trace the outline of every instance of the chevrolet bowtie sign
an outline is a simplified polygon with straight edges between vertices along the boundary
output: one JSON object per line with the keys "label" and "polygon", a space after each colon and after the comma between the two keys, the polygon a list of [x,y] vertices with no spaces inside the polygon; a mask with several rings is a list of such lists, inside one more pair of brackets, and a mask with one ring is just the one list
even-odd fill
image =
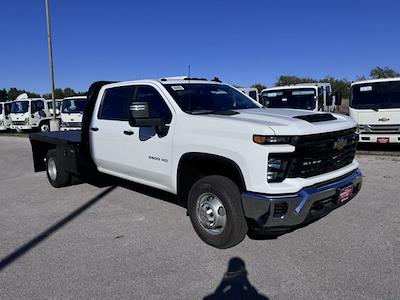
{"label": "chevrolet bowtie sign", "polygon": [[378,119],[378,121],[382,122],[386,122],[391,120],[388,118],[383,117],[383,118]]}

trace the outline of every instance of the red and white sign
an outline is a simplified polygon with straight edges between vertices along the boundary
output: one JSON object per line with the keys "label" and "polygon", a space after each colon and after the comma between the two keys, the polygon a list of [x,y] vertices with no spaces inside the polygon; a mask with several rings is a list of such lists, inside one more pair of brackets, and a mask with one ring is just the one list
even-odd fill
{"label": "red and white sign", "polygon": [[388,137],[378,137],[377,139],[377,143],[388,143],[390,142],[390,138]]}

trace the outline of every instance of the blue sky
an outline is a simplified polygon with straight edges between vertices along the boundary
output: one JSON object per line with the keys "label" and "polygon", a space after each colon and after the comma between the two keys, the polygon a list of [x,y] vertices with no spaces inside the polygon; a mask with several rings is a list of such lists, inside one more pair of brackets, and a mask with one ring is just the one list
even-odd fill
{"label": "blue sky", "polygon": [[[53,44],[56,87],[71,87],[77,90],[86,90],[91,82],[98,80],[124,80],[186,75],[190,63],[193,76],[208,77],[218,76],[225,82],[247,86],[259,81],[271,87],[279,75],[286,74],[319,78],[327,75],[352,80],[359,75],[368,75],[369,70],[375,66],[390,66],[400,71],[400,39],[398,17],[400,9],[400,1],[343,0],[331,1],[287,1],[237,0],[225,1],[209,0],[193,1],[171,0],[167,1],[91,0],[50,0],[52,17]],[[43,93],[50,91],[49,71],[44,0],[1,1],[0,35],[2,39],[0,46],[0,88],[16,87]]]}

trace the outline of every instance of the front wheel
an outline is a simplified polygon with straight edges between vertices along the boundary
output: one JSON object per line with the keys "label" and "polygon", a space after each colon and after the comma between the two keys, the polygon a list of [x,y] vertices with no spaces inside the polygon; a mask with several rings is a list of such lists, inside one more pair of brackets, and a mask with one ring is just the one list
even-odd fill
{"label": "front wheel", "polygon": [[203,241],[212,246],[218,248],[223,249],[231,247],[241,242],[246,236],[248,229],[246,221],[242,209],[240,192],[236,184],[226,177],[217,175],[211,175],[203,178],[197,181],[191,188],[188,199],[188,212],[193,226],[196,232]]}
{"label": "front wheel", "polygon": [[40,124],[40,131],[42,132],[46,132],[50,131],[50,127],[48,123],[46,122],[44,122]]}

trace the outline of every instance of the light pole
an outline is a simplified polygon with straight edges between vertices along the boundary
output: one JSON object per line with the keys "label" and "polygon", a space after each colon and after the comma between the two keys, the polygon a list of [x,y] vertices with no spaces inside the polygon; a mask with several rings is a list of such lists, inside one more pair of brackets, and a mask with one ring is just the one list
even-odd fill
{"label": "light pole", "polygon": [[50,130],[53,131],[58,131],[60,128],[60,122],[56,117],[56,112],[55,93],[54,72],[53,63],[52,46],[51,31],[50,16],[49,5],[49,1],[45,0],[46,7],[47,29],[48,48],[49,54],[50,73],[51,79],[52,103],[53,111],[53,117],[50,121]]}

